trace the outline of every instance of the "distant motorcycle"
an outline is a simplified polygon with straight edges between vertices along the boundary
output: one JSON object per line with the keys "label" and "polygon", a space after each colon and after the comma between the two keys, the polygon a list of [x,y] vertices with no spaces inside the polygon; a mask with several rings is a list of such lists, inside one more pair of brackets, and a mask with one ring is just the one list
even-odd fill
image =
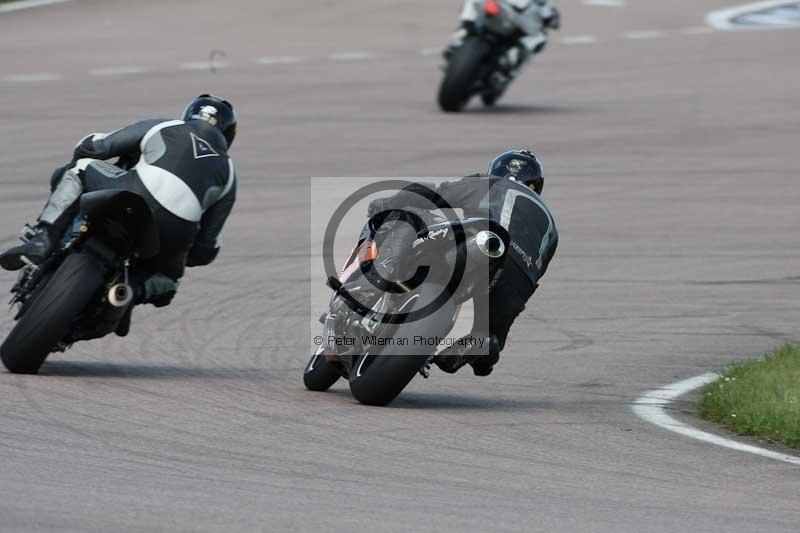
{"label": "distant motorcycle", "polygon": [[[348,380],[352,395],[363,404],[383,406],[394,400],[418,372],[428,378],[428,370],[437,350],[437,344],[419,341],[444,338],[454,326],[460,305],[472,298],[474,291],[486,288],[489,280],[503,263],[509,242],[506,230],[488,219],[472,218],[459,221],[437,221],[417,232],[408,252],[402,256],[403,271],[416,273],[409,281],[380,291],[375,286],[375,262],[381,257],[376,234],[391,230],[393,222],[391,217],[378,228],[372,219],[364,228],[355,248],[349,255],[340,276],[327,281],[334,290],[328,311],[320,319],[323,325],[322,342],[304,370],[304,385],[312,391],[325,391],[342,377]],[[428,268],[436,264],[444,264],[446,268]],[[422,314],[420,318],[413,318],[414,312]]]}
{"label": "distant motorcycle", "polygon": [[50,353],[65,350],[77,341],[96,339],[114,332],[124,336],[121,323],[125,314],[133,304],[134,294],[127,277],[138,261],[155,256],[160,249],[158,229],[151,210],[142,196],[126,190],[104,190],[81,195],[79,213],[53,253],[40,265],[28,264],[20,273],[12,292],[11,306],[17,308],[16,324],[0,348],[0,358],[7,369],[13,373],[36,374]]}
{"label": "distant motorcycle", "polygon": [[462,44],[448,53],[447,62],[444,68],[445,73],[439,89],[438,102],[442,110],[450,112],[457,112],[462,110],[473,96],[480,94],[484,105],[491,106],[495,104],[508,87],[512,79],[507,65],[503,65],[502,61],[509,49],[517,45],[522,36],[538,35],[544,31],[544,22],[539,13],[536,0],[474,0],[480,6],[478,18],[475,22],[477,33],[466,37]]}

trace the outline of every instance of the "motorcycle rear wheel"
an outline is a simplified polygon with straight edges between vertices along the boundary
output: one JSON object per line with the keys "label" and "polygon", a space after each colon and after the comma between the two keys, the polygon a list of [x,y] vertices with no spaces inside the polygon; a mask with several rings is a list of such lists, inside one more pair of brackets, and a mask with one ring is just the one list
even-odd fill
{"label": "motorcycle rear wheel", "polygon": [[76,253],[67,257],[30,304],[0,348],[0,357],[4,365],[11,373],[28,374],[36,374],[49,354],[68,333],[73,322],[87,307],[104,283],[104,269],[97,258],[87,253]]}
{"label": "motorcycle rear wheel", "polygon": [[[390,403],[402,392],[435,352],[437,347],[417,340],[446,335],[451,330],[456,312],[456,305],[450,297],[432,314],[421,320],[398,324],[396,328],[379,335],[386,338],[405,339],[408,344],[396,344],[384,347],[377,353],[359,356],[354,363],[350,378],[351,393],[362,404],[377,406],[384,406]],[[424,284],[418,293],[419,297],[414,308],[419,309],[432,302],[442,292],[443,287],[437,284]],[[410,312],[412,307],[403,311]]]}

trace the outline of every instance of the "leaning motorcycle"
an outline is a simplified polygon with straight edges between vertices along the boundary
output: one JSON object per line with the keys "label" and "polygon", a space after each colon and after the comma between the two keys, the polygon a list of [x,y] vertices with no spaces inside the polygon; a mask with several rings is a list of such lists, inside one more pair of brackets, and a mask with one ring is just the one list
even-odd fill
{"label": "leaning motorcycle", "polygon": [[437,341],[444,338],[454,326],[461,304],[471,299],[476,291],[485,290],[502,267],[509,241],[507,230],[489,219],[475,218],[454,221],[438,220],[412,233],[404,253],[400,254],[398,272],[415,272],[403,282],[388,282],[377,273],[375,266],[381,259],[382,237],[394,238],[400,233],[392,230],[400,217],[390,217],[382,223],[368,222],[347,259],[340,275],[328,279],[328,286],[334,290],[328,310],[319,320],[324,325],[320,344],[304,371],[304,385],[312,391],[325,391],[341,378],[347,379],[353,396],[362,404],[384,406],[393,401],[418,373],[426,377],[438,347]]}
{"label": "leaning motorcycle", "polygon": [[53,253],[38,266],[30,262],[23,268],[12,290],[11,304],[16,310],[16,324],[0,348],[0,359],[11,373],[36,374],[50,353],[64,351],[76,342],[100,338],[114,332],[122,336],[127,334],[128,321],[123,320],[133,304],[134,294],[127,278],[138,262],[157,255],[160,247],[158,229],[152,212],[143,197],[133,192],[122,190],[106,190],[83,194],[79,201],[79,213]]}
{"label": "leaning motorcycle", "polygon": [[503,65],[503,59],[510,48],[517,46],[523,36],[535,36],[544,32],[544,23],[539,13],[537,0],[476,0],[479,15],[475,22],[476,33],[466,36],[462,44],[448,53],[444,69],[445,73],[438,92],[438,103],[442,110],[449,112],[457,112],[462,110],[473,96],[480,94],[484,105],[491,106],[495,104],[505,91],[512,80],[508,65]]}

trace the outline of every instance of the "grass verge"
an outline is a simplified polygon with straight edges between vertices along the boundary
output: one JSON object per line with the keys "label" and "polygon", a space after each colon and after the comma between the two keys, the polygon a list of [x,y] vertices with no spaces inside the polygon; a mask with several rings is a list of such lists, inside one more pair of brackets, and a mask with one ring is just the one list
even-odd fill
{"label": "grass verge", "polygon": [[706,386],[698,406],[698,413],[702,418],[720,423],[739,434],[755,436],[800,449],[800,346],[787,345],[766,355],[762,360],[734,364],[725,371],[719,380]]}

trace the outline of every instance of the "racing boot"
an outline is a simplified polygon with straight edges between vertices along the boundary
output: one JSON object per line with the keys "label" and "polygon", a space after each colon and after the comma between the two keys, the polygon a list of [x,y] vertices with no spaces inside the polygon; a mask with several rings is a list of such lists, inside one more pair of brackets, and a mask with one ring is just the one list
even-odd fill
{"label": "racing boot", "polygon": [[13,247],[0,254],[0,267],[6,270],[13,271],[19,270],[31,263],[35,265],[39,265],[51,254],[55,247],[56,239],[53,237],[55,232],[52,225],[44,222],[39,222],[33,227],[26,225],[21,234],[21,240],[23,240],[23,244]]}
{"label": "racing boot", "polygon": [[484,337],[485,347],[483,351],[483,355],[476,357],[469,363],[473,370],[474,376],[485,377],[492,373],[494,365],[499,361],[500,347],[499,341],[495,335],[489,335]]}
{"label": "racing boot", "polygon": [[499,343],[494,335],[477,335],[470,334],[463,337],[451,347],[447,348],[436,355],[433,361],[442,371],[449,373],[454,373],[467,364],[473,365],[473,372],[478,376],[485,376],[490,374],[493,366],[499,358]]}
{"label": "racing boot", "polygon": [[132,287],[134,295],[133,305],[151,304],[158,308],[169,306],[176,295],[180,282],[161,273],[132,272],[129,281]]}

